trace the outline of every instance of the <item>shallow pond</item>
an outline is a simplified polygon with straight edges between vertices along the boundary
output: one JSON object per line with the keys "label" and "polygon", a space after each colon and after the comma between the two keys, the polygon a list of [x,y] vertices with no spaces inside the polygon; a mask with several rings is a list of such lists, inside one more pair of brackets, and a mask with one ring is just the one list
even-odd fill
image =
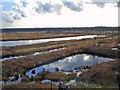
{"label": "shallow pond", "polygon": [[[85,54],[76,54],[78,55],[70,56],[65,58],[52,63],[48,64],[38,67],[35,68],[26,72],[26,75],[30,77],[30,76],[34,76],[39,73],[44,69],[50,72],[55,72],[55,68],[59,68],[60,72],[61,71],[65,70],[63,71],[72,70],[77,67],[84,66],[90,66],[94,65],[98,63],[105,62],[113,59],[108,58],[105,58],[91,55]],[[35,74],[32,74],[32,70],[35,70]]]}
{"label": "shallow pond", "polygon": [[56,41],[69,40],[77,40],[84,39],[97,37],[97,35],[85,35],[87,36],[82,36],[70,37],[56,38],[45,39],[31,40],[26,40],[12,41],[0,41],[0,46],[11,46],[24,45],[34,44],[39,43],[43,43],[52,41]]}

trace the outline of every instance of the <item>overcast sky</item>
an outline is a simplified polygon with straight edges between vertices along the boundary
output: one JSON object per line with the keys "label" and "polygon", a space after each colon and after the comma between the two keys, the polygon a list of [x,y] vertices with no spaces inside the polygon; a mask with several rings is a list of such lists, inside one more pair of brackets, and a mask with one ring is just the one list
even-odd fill
{"label": "overcast sky", "polygon": [[118,26],[118,7],[120,6],[118,2],[120,1],[120,0],[2,0],[2,1],[0,4],[0,27],[3,28],[7,28],[11,27],[13,28],[20,27],[18,28],[28,27],[26,28],[35,27],[76,27],[84,27],[103,26]]}

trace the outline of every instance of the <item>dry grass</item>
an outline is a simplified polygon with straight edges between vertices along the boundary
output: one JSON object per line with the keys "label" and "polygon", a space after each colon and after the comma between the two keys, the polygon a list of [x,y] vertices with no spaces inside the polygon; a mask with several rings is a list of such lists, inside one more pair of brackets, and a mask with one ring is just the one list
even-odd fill
{"label": "dry grass", "polygon": [[[29,56],[24,58],[14,59],[3,61],[2,62],[2,66],[3,71],[2,75],[4,80],[8,79],[9,75],[14,75],[14,73],[19,73],[23,76],[25,75],[23,75],[26,71],[31,69],[35,67],[41,66],[41,65],[49,63],[74,54],[79,53],[88,53],[101,56],[109,57],[114,58],[118,58],[120,52],[119,50],[115,51],[112,50],[113,47],[116,47],[116,44],[112,44],[117,42],[117,39],[112,39],[114,38],[110,39],[112,42],[113,43],[109,42],[106,43],[107,40],[108,42],[108,39],[84,40],[72,41],[53,42],[49,42],[49,43],[48,47],[46,44],[46,48],[49,47],[59,47],[54,45],[57,44],[65,46],[66,46],[66,48],[62,50],[51,52],[50,53],[33,56]],[[119,73],[120,60],[117,60],[113,62],[112,61],[110,62],[100,64],[93,66],[86,72],[81,75],[79,79],[83,81],[87,81],[89,83],[102,85],[104,87],[117,87],[118,83],[116,78],[120,76],[116,75],[116,72]],[[10,88],[22,88],[20,87],[27,88],[34,88],[32,87],[44,88],[49,87],[50,84],[43,84],[45,85],[38,83],[22,83],[20,84],[19,84],[3,86],[5,88],[3,89]],[[44,75],[44,79],[45,78],[53,80],[57,80],[60,79],[65,80],[69,78],[70,77],[60,72],[57,72],[53,73],[48,73]],[[24,49],[25,47],[28,48],[26,51],[29,51],[29,47],[30,48],[32,48],[35,46],[37,48],[41,45],[41,46],[45,44],[36,44],[35,45],[21,46],[19,48]],[[41,77],[38,75],[33,79],[38,80],[42,80],[43,77]],[[104,42],[102,46],[100,46],[102,45],[98,46],[94,44],[98,42]],[[23,80],[26,80],[28,78],[24,77],[23,78]],[[17,49],[16,47],[12,47],[12,48],[16,48],[17,51]],[[33,51],[34,51],[34,49],[30,50]]]}
{"label": "dry grass", "polygon": [[[2,36],[1,40],[5,41],[12,40],[25,40],[36,39],[40,39],[53,38],[67,37],[72,36],[78,36],[81,34],[60,34],[48,33],[34,32],[22,32],[20,33],[3,33]],[[32,36],[32,37],[31,38],[31,36]]]}
{"label": "dry grass", "polygon": [[[81,42],[72,44],[65,48],[65,49],[57,51],[52,52],[45,54],[35,55],[37,56],[32,55],[27,57],[22,58],[14,59],[3,61],[2,62],[3,68],[2,66],[3,70],[3,75],[7,76],[7,77],[14,72],[18,72],[23,74],[26,70],[29,70],[33,68],[34,67],[35,67],[48,63],[55,61],[61,58],[63,58],[70,55],[74,55],[73,54],[82,52],[82,49],[80,49],[84,47],[83,46],[87,47],[91,47],[89,46],[93,44],[90,42],[84,42],[84,44],[82,40]],[[85,43],[86,45],[86,46],[84,45]],[[12,73],[9,73],[10,72]]]}
{"label": "dry grass", "polygon": [[[72,46],[73,45],[74,46],[78,44],[79,44],[80,41],[83,42],[85,41],[77,40],[69,40],[67,41],[58,41],[43,43],[38,44],[26,45],[18,46],[4,47],[0,47],[2,50],[2,52],[0,56],[3,57],[14,56],[21,55],[32,54],[37,51],[40,51],[38,52],[43,51],[47,51],[51,49],[59,48]],[[82,46],[82,43],[81,44]]]}
{"label": "dry grass", "polygon": [[56,81],[60,80],[64,80],[68,78],[69,78],[69,76],[63,73],[59,72],[55,72],[53,73],[47,74],[45,78],[46,78],[50,80]]}
{"label": "dry grass", "polygon": [[[3,90],[18,90],[16,89],[20,90],[18,89],[25,90],[23,89],[27,90],[25,89],[31,90],[31,89],[35,90],[33,89],[37,90],[35,89],[42,90],[40,89],[45,90],[51,90],[51,84],[49,83],[44,84],[40,83],[18,83],[18,84],[4,85],[3,84],[3,88],[2,86]],[[56,85],[52,85],[52,88],[56,90],[57,90],[58,87]]]}
{"label": "dry grass", "polygon": [[107,62],[103,62],[103,63],[92,66],[91,67],[88,71],[85,72],[81,75],[80,75],[79,79],[83,81],[83,82],[87,82],[86,81],[91,84],[98,84],[102,86],[103,87],[113,87],[111,88],[116,87],[118,87],[118,80],[119,82],[118,77],[120,78],[120,67],[119,69],[120,63],[120,59],[116,60]]}
{"label": "dry grass", "polygon": [[[66,48],[65,49],[57,51],[51,52],[46,54],[42,54],[34,56],[33,55],[26,57],[22,58],[14,59],[3,61],[2,62],[2,67],[3,71],[2,75],[7,78],[10,76],[8,75],[13,75],[14,72],[17,72],[23,75],[26,71],[32,69],[32,68],[40,66],[48,63],[53,62],[60,59],[65,57],[68,56],[79,53],[86,53],[102,56],[114,58],[118,58],[119,54],[118,53],[120,52],[119,50],[113,51],[112,49],[113,45],[106,45],[111,43],[104,43],[104,45],[110,46],[106,48],[106,46],[99,46],[99,47],[95,45],[95,42],[98,42],[98,40],[94,40],[90,39],[92,40],[85,40],[69,41],[55,42],[48,45],[48,46],[50,45],[52,45],[55,46],[53,45],[57,43],[61,43],[64,47],[65,44]],[[30,46],[25,46],[19,48],[21,48],[27,47],[31,48],[35,45],[28,45]],[[39,45],[36,45],[37,46],[39,47]],[[43,45],[45,44],[40,44]],[[56,45],[55,47],[57,47]]]}

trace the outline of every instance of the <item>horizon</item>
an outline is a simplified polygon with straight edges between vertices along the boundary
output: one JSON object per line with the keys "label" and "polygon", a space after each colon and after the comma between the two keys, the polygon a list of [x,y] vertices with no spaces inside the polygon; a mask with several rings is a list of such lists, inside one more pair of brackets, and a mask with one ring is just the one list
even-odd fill
{"label": "horizon", "polygon": [[[44,29],[44,28],[46,29],[49,28],[47,29],[52,28],[119,28],[120,26],[97,26],[89,27],[85,26],[87,27],[25,27],[27,29]],[[0,28],[1,29],[24,29],[24,27],[7,27],[9,28]]]}

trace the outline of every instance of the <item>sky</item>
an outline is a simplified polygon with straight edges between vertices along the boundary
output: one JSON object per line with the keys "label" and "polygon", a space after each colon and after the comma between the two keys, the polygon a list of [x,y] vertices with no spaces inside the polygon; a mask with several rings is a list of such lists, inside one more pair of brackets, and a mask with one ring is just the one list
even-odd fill
{"label": "sky", "polygon": [[85,27],[104,26],[109,26],[113,27],[114,26],[118,26],[118,9],[120,6],[120,0],[0,0],[0,28],[34,28],[53,27]]}

